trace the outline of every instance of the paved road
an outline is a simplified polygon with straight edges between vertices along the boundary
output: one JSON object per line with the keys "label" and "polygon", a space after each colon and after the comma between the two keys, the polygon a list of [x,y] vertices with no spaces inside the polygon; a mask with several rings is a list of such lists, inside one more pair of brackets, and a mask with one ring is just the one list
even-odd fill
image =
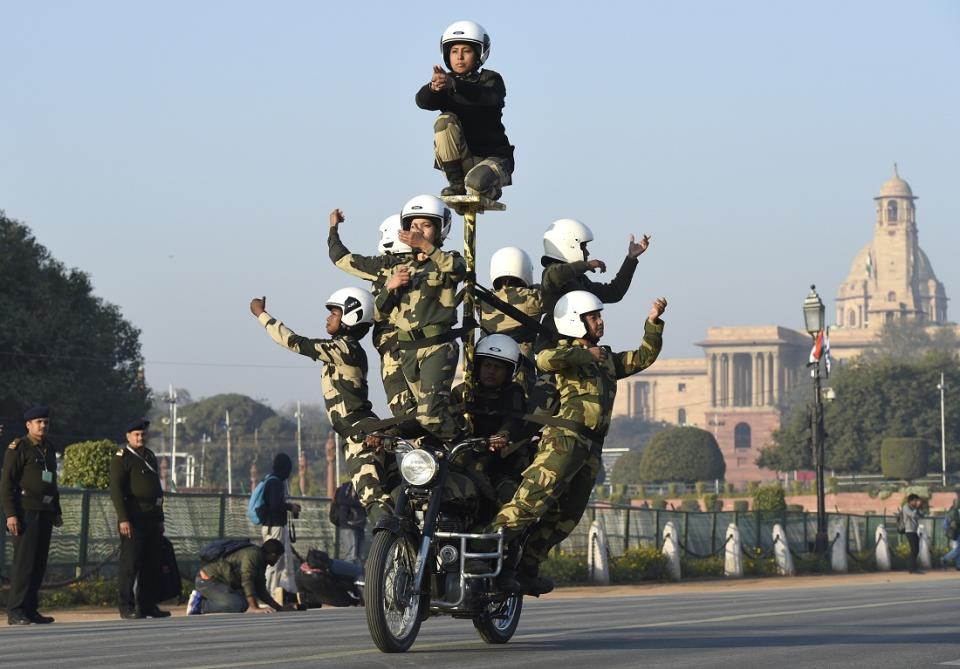
{"label": "paved road", "polygon": [[384,655],[373,649],[361,609],[330,609],[264,616],[206,616],[150,621],[116,621],[0,629],[0,666],[6,669],[17,667],[190,667],[194,668],[261,667],[427,667],[467,669],[558,667],[601,667],[605,669],[643,667],[801,667],[886,668],[960,666],[960,579],[923,581],[919,576],[916,581],[854,587],[773,589],[597,598],[535,600],[526,602],[518,633],[507,646],[491,646],[481,643],[470,622],[436,617],[425,622],[416,646],[404,655]]}

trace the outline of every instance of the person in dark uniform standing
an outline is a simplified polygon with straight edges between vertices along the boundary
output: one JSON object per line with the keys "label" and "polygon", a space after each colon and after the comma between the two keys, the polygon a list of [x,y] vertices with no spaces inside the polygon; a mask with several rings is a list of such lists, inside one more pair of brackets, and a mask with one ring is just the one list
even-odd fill
{"label": "person in dark uniform standing", "polygon": [[[139,419],[128,424],[126,432],[127,444],[117,450],[110,463],[110,487],[111,499],[117,513],[120,539],[119,576],[118,580],[120,617],[126,619],[169,617],[170,613],[158,608],[155,592],[161,566],[157,562],[164,532],[163,495],[156,456],[146,445],[149,420]],[[135,580],[138,584],[136,594],[133,589]]]}
{"label": "person in dark uniform standing", "polygon": [[9,625],[47,624],[55,620],[51,617],[38,613],[38,594],[46,569],[52,529],[63,524],[57,484],[57,465],[54,447],[45,439],[49,426],[49,408],[40,406],[29,409],[23,415],[28,435],[13,440],[5,452],[0,489],[0,499],[6,519],[6,529],[14,536],[14,552],[7,606]]}

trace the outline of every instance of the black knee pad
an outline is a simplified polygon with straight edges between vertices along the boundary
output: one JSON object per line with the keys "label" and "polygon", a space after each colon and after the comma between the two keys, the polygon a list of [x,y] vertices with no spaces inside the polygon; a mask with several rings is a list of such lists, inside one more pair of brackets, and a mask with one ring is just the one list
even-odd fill
{"label": "black knee pad", "polygon": [[489,165],[481,164],[471,169],[467,174],[465,178],[465,186],[487,196],[499,196],[500,192],[499,176]]}

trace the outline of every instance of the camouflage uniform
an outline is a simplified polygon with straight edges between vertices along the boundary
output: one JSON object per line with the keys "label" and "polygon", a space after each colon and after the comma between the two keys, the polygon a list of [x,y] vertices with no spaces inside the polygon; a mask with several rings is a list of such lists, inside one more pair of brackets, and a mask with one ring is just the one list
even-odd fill
{"label": "camouflage uniform", "polygon": [[[400,361],[401,356],[397,348],[396,326],[390,319],[391,314],[385,314],[375,308],[372,337],[374,346],[381,357],[381,376],[391,414],[396,417],[413,415],[417,407],[401,369]],[[386,254],[378,256],[364,256],[352,253],[341,241],[337,227],[333,226],[329,230],[328,245],[330,258],[337,267],[351,275],[371,282],[371,292],[375,297],[384,290],[384,286],[393,272],[393,268],[410,260],[410,254]]]}
{"label": "camouflage uniform", "polygon": [[311,339],[298,335],[268,313],[264,312],[257,317],[273,340],[287,349],[324,363],[322,371],[322,389],[330,424],[346,444],[346,465],[361,502],[368,514],[375,517],[391,506],[389,492],[394,472],[385,459],[384,454],[365,448],[362,439],[358,438],[357,423],[365,419],[378,420],[369,401],[366,377],[368,369],[366,354],[357,338],[344,334],[335,336],[331,339]]}
{"label": "camouflage uniform", "polygon": [[[410,269],[410,284],[396,291],[383,290],[376,297],[376,306],[383,314],[389,314],[390,320],[397,328],[398,345],[401,350],[401,369],[417,404],[416,413],[417,422],[431,435],[446,442],[453,442],[466,431],[463,416],[458,414],[451,405],[451,388],[459,356],[459,345],[450,330],[456,322],[457,286],[466,276],[466,266],[462,257],[455,252],[444,252],[437,246],[433,250],[422,263],[414,258],[407,262]],[[422,345],[423,340],[433,339],[433,343]]]}
{"label": "camouflage uniform", "polygon": [[[543,318],[541,324],[547,332],[556,334],[556,328],[552,313],[557,302],[564,294],[576,290],[585,290],[596,296],[605,304],[618,302],[626,295],[638,263],[637,259],[626,256],[614,279],[608,283],[595,283],[587,276],[588,266],[587,261],[578,261],[569,263],[553,262],[545,267],[541,280],[542,308]],[[537,353],[549,346],[554,346],[548,337],[541,336],[537,338],[534,349]]]}
{"label": "camouflage uniform", "polygon": [[[514,380],[522,386],[528,395],[532,389],[536,378],[536,366],[533,354],[533,345],[537,334],[509,316],[482,301],[478,301],[477,311],[481,329],[488,334],[505,334],[514,339],[519,345],[523,358]],[[529,287],[504,286],[492,292],[495,296],[534,319],[539,320],[542,313],[542,302],[540,285]]]}
{"label": "camouflage uniform", "polygon": [[645,334],[639,350],[614,353],[606,346],[607,358],[603,363],[595,363],[588,350],[590,343],[580,339],[561,339],[556,348],[546,349],[537,354],[538,368],[555,375],[560,396],[559,418],[582,427],[578,430],[556,426],[545,427],[534,462],[523,472],[523,479],[514,498],[499,511],[493,526],[506,528],[509,536],[515,536],[534,526],[524,548],[520,571],[535,574],[550,548],[564,539],[577,525],[585,509],[600,467],[603,439],[608,431],[617,387],[617,381],[647,368],[656,360],[662,345],[662,320],[655,324],[645,321]]}

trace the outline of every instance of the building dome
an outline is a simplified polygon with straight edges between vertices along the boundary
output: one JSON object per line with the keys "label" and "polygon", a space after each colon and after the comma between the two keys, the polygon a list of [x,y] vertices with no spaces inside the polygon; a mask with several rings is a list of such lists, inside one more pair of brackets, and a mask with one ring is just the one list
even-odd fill
{"label": "building dome", "polygon": [[894,164],[893,176],[882,185],[879,196],[876,199],[891,197],[902,197],[915,199],[909,184],[900,177],[897,168],[896,164]]}

